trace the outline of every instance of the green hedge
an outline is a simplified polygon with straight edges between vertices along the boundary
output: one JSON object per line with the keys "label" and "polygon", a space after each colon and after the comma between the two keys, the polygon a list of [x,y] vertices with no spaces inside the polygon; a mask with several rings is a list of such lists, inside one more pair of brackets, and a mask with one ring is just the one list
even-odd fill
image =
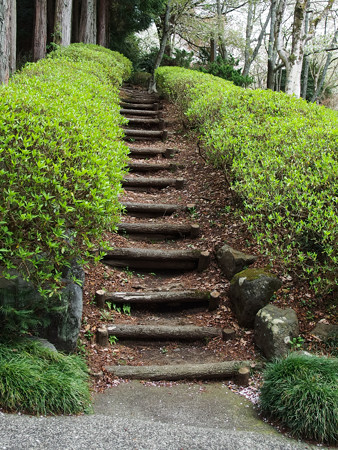
{"label": "green hedge", "polygon": [[329,291],[337,285],[337,262],[338,217],[337,213],[338,171],[337,145],[338,141],[338,116],[336,112],[287,95],[266,90],[246,90],[216,77],[180,68],[162,67],[157,70],[157,83],[162,91],[177,102],[192,126],[198,130],[210,162],[225,169],[232,183],[232,187],[242,201],[245,211],[243,218],[260,243],[282,258],[289,267],[301,267],[304,274],[312,284],[323,292]]}
{"label": "green hedge", "polygon": [[8,86],[0,86],[0,267],[3,275],[8,277],[18,271],[37,285],[42,294],[52,296],[61,287],[62,269],[76,259],[89,258],[93,243],[104,231],[113,230],[119,218],[120,210],[118,195],[121,191],[121,182],[127,158],[127,148],[122,141],[123,134],[121,127],[125,120],[119,114],[118,88],[123,78],[131,76],[131,63],[118,53],[92,45],[75,44],[63,49],[58,49],[47,58],[34,64],[30,64],[12,78]]}
{"label": "green hedge", "polygon": [[338,444],[338,359],[305,355],[294,353],[285,358],[268,364],[263,376],[264,381],[261,391],[260,400],[262,411],[288,427],[295,436],[333,444]]}

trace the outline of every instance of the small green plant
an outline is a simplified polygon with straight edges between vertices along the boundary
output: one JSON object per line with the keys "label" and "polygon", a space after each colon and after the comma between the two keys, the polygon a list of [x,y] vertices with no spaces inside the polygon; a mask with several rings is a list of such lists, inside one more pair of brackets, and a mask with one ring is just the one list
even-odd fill
{"label": "small green plant", "polygon": [[115,303],[112,305],[112,309],[118,313],[121,314],[122,310],[120,306],[119,308]]}
{"label": "small green plant", "polygon": [[123,307],[123,314],[130,315],[131,315],[131,306],[126,304],[124,304]]}
{"label": "small green plant", "polygon": [[133,277],[134,273],[133,271],[128,268],[130,267],[127,267],[123,270],[127,277],[129,278]]}
{"label": "small green plant", "polygon": [[277,420],[290,429],[294,436],[310,439],[335,445],[338,441],[338,359],[293,353],[287,357],[269,364],[264,373],[264,382],[261,389],[261,405],[262,411]]}
{"label": "small green plant", "polygon": [[94,335],[92,331],[88,330],[84,333],[84,337],[89,341],[93,338]]}
{"label": "small green plant", "polygon": [[302,337],[298,336],[291,339],[289,343],[292,351],[298,350],[302,349],[304,343],[304,339]]}
{"label": "small green plant", "polygon": [[162,354],[167,354],[168,353],[168,349],[167,351],[166,347],[162,347],[161,346],[160,351]]}
{"label": "small green plant", "polygon": [[113,318],[112,313],[110,310],[102,310],[100,316],[100,320],[108,322],[106,321],[112,321]]}
{"label": "small green plant", "polygon": [[199,217],[199,215],[197,211],[195,206],[187,208],[188,213],[190,214],[191,218],[196,219],[200,218]]}
{"label": "small green plant", "polygon": [[115,345],[117,343],[118,339],[116,336],[112,335],[110,336],[109,337],[109,342],[111,345]]}
{"label": "small green plant", "polygon": [[88,369],[82,357],[73,355],[67,356],[44,347],[40,343],[29,340],[21,340],[9,341],[7,337],[6,341],[0,341],[0,408],[10,412],[20,412],[39,415],[72,414],[77,414],[90,411],[90,397]]}

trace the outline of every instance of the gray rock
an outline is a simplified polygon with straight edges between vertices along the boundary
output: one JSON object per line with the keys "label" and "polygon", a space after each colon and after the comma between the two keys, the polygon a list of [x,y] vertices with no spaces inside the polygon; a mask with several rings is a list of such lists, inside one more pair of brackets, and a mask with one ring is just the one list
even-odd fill
{"label": "gray rock", "polygon": [[[76,346],[81,324],[82,312],[82,288],[72,280],[75,278],[83,283],[84,279],[84,270],[75,262],[71,267],[66,269],[63,274],[65,278],[63,278],[64,288],[61,294],[61,299],[52,300],[53,304],[62,307],[62,311],[46,313],[40,308],[40,319],[49,324],[39,329],[39,333],[40,337],[45,338],[52,342],[58,350],[69,352],[75,351]],[[43,299],[32,283],[25,281],[21,275],[13,272],[16,278],[9,280],[0,277],[0,306],[9,306],[16,309],[35,310],[37,306],[45,303],[45,299]]]}
{"label": "gray rock", "polygon": [[42,347],[47,348],[53,351],[53,352],[57,352],[57,350],[55,346],[50,342],[46,339],[41,338],[37,337],[28,337],[28,339],[39,342],[40,343]]}
{"label": "gray rock", "polygon": [[228,280],[231,280],[233,276],[237,273],[241,271],[247,266],[251,264],[257,260],[257,256],[249,255],[234,249],[227,244],[226,244],[219,248],[216,253],[216,257],[218,264],[222,271],[224,273]]}
{"label": "gray rock", "polygon": [[262,269],[247,269],[235,275],[231,281],[229,292],[229,298],[232,303],[234,311],[241,326],[250,327],[254,326],[256,313],[269,302],[272,296],[282,285],[281,281],[274,275]]}
{"label": "gray rock", "polygon": [[257,314],[255,322],[255,343],[261,350],[267,359],[271,359],[275,357],[281,357],[286,355],[290,350],[290,341],[299,335],[299,328],[297,316],[294,310],[289,308],[284,310],[270,304],[261,309]]}
{"label": "gray rock", "polygon": [[324,323],[320,321],[312,331],[311,334],[312,334],[320,339],[324,341],[328,339],[329,338],[333,338],[338,339],[338,325]]}

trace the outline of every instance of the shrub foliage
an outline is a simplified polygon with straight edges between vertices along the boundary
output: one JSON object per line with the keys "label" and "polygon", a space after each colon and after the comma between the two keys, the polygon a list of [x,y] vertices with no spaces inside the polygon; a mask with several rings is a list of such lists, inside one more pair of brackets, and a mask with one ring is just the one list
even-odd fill
{"label": "shrub foliage", "polygon": [[0,343],[0,407],[11,412],[22,412],[30,414],[73,414],[90,411],[90,398],[88,370],[84,361],[78,356],[67,356],[43,347],[37,342],[26,340]]}
{"label": "shrub foliage", "polygon": [[260,243],[282,257],[287,265],[301,267],[302,271],[314,286],[328,292],[337,285],[337,254],[338,220],[337,212],[338,168],[337,150],[338,146],[338,117],[336,112],[281,93],[259,90],[247,90],[210,75],[173,67],[162,67],[157,70],[157,83],[164,93],[174,99],[185,114],[193,128],[197,129],[205,147],[209,161],[225,170],[232,183],[232,188],[242,201],[245,211],[243,218]]}
{"label": "shrub foliage", "polygon": [[292,432],[296,436],[334,444],[338,442],[338,359],[304,355],[293,353],[286,358],[269,364],[264,374],[264,383],[261,389],[261,406],[262,410],[288,427]]}
{"label": "shrub foliage", "polygon": [[130,77],[131,63],[122,55],[94,45],[73,44],[67,48],[58,49],[47,58],[36,63],[28,65],[10,81],[9,85],[0,87],[0,264],[2,276],[9,277],[18,272],[35,283],[42,294],[52,296],[61,286],[62,270],[75,259],[89,258],[93,242],[106,230],[113,230],[120,214],[119,194],[127,156],[127,147],[121,142],[122,134],[120,125],[124,122],[119,113],[118,87],[124,77]]}

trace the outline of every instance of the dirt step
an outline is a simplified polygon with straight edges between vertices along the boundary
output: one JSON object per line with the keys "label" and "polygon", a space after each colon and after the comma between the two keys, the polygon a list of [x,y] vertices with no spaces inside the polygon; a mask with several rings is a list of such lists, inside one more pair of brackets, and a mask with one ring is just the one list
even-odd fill
{"label": "dirt step", "polygon": [[[246,368],[250,367],[251,361],[225,361],[221,362],[204,364],[188,364],[152,366],[106,366],[104,369],[116,376],[121,378],[154,380],[165,380],[169,381],[186,380],[196,380],[222,379],[239,377],[241,368]],[[251,372],[248,368],[246,373]]]}
{"label": "dirt step", "polygon": [[116,267],[126,267],[133,269],[148,271],[168,270],[179,271],[188,271],[192,270],[203,271],[209,266],[210,260],[210,254],[208,251],[192,250],[172,250],[162,249],[140,248],[131,248],[118,248],[107,251],[102,260],[103,263]]}
{"label": "dirt step", "polygon": [[129,147],[130,153],[129,155],[134,158],[144,158],[155,157],[159,155],[160,155],[165,158],[171,158],[177,153],[177,149],[167,148],[162,149],[160,148],[154,148],[144,147],[146,148]]}
{"label": "dirt step", "polygon": [[157,111],[161,108],[160,107],[159,103],[131,103],[123,101],[120,101],[120,107],[123,109],[127,109],[146,110],[150,110]]}
{"label": "dirt step", "polygon": [[136,217],[161,217],[171,215],[178,212],[183,211],[194,208],[195,205],[189,205],[185,206],[172,204],[158,204],[140,203],[128,202],[124,202],[121,204],[125,207],[127,214]]}
{"label": "dirt step", "polygon": [[126,234],[130,236],[135,235],[144,238],[155,239],[153,238],[162,239],[175,239],[187,237],[193,239],[198,237],[200,232],[200,228],[198,224],[179,224],[157,223],[150,223],[145,222],[141,223],[118,223],[118,232],[121,234]]}
{"label": "dirt step", "polygon": [[128,121],[128,125],[143,127],[153,127],[157,126],[159,130],[164,130],[165,126],[165,123],[163,119],[153,118],[137,118],[133,117],[129,118],[128,116],[129,123]]}
{"label": "dirt step", "polygon": [[126,109],[124,108],[120,110],[120,114],[125,115],[129,115],[148,116],[153,117],[151,116],[159,117],[163,114],[162,113],[158,111],[148,110],[140,110]]}
{"label": "dirt step", "polygon": [[154,172],[164,170],[172,171],[176,171],[178,166],[174,163],[160,163],[154,164],[150,163],[138,162],[129,162],[128,165],[129,171],[148,172]]}
{"label": "dirt step", "polygon": [[217,337],[222,338],[222,329],[213,327],[202,327],[190,325],[173,326],[163,325],[143,325],[115,324],[103,328],[99,328],[96,335],[97,343],[102,346],[108,346],[109,340],[109,336],[114,336],[120,340],[158,340],[167,341],[171,340],[176,341],[202,341],[208,339],[212,339]]}
{"label": "dirt step", "polygon": [[125,135],[127,139],[131,138],[136,139],[160,139],[164,142],[167,138],[168,134],[166,130],[159,131],[155,130],[147,130],[137,129],[123,128],[124,130]]}
{"label": "dirt step", "polygon": [[184,178],[173,178],[151,177],[132,177],[124,176],[122,183],[123,188],[129,188],[148,189],[152,188],[163,189],[167,187],[173,187],[178,190],[183,189],[184,185]]}
{"label": "dirt step", "polygon": [[96,305],[100,308],[104,308],[107,301],[117,304],[144,305],[162,305],[185,304],[190,304],[194,307],[201,304],[208,304],[209,311],[217,309],[219,305],[220,297],[220,293],[216,291],[209,292],[205,291],[190,290],[176,291],[148,291],[143,293],[137,292],[106,292],[102,290],[97,290],[95,296]]}
{"label": "dirt step", "polygon": [[136,95],[138,96],[133,95],[129,95],[129,96],[124,95],[120,97],[120,101],[121,101],[125,103],[138,104],[145,104],[149,105],[149,104],[153,105],[154,103],[158,103],[158,98],[153,97],[149,96],[144,96]]}

